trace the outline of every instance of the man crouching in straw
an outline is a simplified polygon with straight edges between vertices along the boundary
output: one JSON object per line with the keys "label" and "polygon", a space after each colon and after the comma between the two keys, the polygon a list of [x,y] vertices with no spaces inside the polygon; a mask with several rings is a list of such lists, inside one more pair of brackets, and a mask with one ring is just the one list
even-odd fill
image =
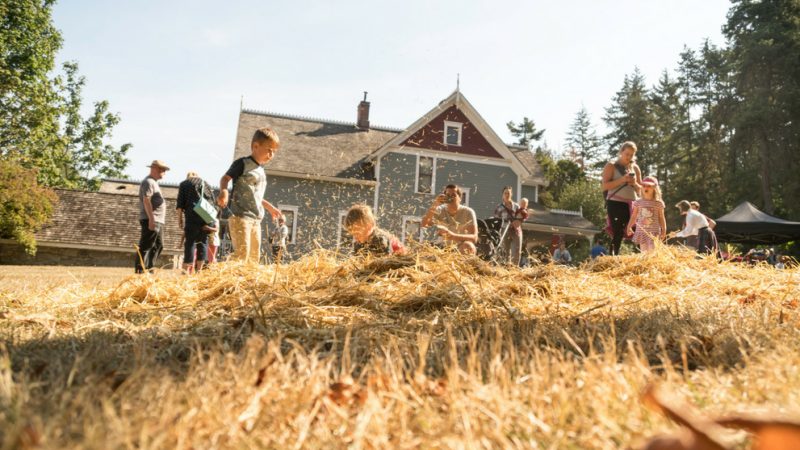
{"label": "man crouching in straw", "polygon": [[433,203],[423,218],[421,224],[424,228],[436,224],[438,234],[448,243],[456,244],[459,252],[466,254],[476,254],[476,245],[478,238],[476,214],[471,208],[461,205],[462,193],[461,188],[454,184],[450,184],[445,187],[444,192],[436,197]]}

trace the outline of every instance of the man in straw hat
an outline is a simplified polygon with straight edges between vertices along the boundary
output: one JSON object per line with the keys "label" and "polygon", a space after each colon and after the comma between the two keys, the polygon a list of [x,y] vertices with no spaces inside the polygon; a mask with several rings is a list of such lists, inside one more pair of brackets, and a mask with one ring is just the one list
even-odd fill
{"label": "man in straw hat", "polygon": [[139,195],[141,233],[136,255],[135,268],[135,273],[144,273],[145,270],[152,271],[163,248],[163,242],[162,231],[165,223],[166,209],[166,204],[159,187],[158,180],[162,179],[169,167],[161,160],[155,160],[149,165],[150,173],[140,184]]}

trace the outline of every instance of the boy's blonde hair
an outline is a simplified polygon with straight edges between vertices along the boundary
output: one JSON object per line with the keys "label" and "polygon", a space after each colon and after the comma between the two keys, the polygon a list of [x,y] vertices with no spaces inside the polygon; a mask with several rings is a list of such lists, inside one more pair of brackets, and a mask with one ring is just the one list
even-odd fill
{"label": "boy's blonde hair", "polygon": [[261,142],[270,141],[274,143],[276,147],[280,145],[280,140],[276,132],[270,128],[264,127],[265,128],[260,128],[255,131],[250,144],[257,142]]}
{"label": "boy's blonde hair", "polygon": [[349,230],[355,225],[375,225],[375,218],[371,209],[368,205],[362,204],[355,204],[348,211],[344,221],[344,225],[345,229]]}
{"label": "boy's blonde hair", "polygon": [[700,209],[700,205],[699,202],[695,201],[691,201],[690,204],[690,206],[694,209],[698,210]]}

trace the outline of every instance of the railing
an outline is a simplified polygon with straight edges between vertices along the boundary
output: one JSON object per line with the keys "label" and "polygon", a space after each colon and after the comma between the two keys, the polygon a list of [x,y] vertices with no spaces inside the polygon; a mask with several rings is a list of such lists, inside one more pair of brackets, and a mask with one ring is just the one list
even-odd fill
{"label": "railing", "polygon": [[583,217],[582,209],[582,205],[579,211],[576,211],[561,209],[554,208],[550,209],[550,212],[558,214],[569,215]]}

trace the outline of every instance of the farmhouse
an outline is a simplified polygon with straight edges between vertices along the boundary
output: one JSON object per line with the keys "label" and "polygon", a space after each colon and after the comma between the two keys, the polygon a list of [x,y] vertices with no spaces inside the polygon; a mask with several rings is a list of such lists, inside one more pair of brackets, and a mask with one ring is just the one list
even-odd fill
{"label": "farmhouse", "polygon": [[[578,212],[549,210],[538,203],[539,192],[548,184],[534,156],[526,147],[505,144],[460,91],[455,91],[407,128],[400,129],[371,125],[369,119],[370,103],[365,99],[358,104],[356,123],[350,123],[272,113],[243,108],[240,112],[234,158],[250,155],[250,139],[257,128],[268,127],[274,129],[281,137],[281,149],[265,167],[267,175],[267,199],[284,212],[290,232],[289,252],[295,255],[306,253],[316,247],[335,248],[349,245],[350,240],[341,226],[347,209],[356,202],[372,205],[381,226],[395,233],[405,242],[411,239],[420,241],[430,238],[420,226],[421,218],[437,194],[449,183],[461,185],[465,192],[464,203],[473,208],[479,218],[491,216],[500,199],[503,186],[513,186],[516,198],[528,197],[534,212],[523,225],[525,246],[550,245],[555,235],[570,240],[585,239],[591,241],[598,230]],[[269,228],[265,220],[265,235]]]}

